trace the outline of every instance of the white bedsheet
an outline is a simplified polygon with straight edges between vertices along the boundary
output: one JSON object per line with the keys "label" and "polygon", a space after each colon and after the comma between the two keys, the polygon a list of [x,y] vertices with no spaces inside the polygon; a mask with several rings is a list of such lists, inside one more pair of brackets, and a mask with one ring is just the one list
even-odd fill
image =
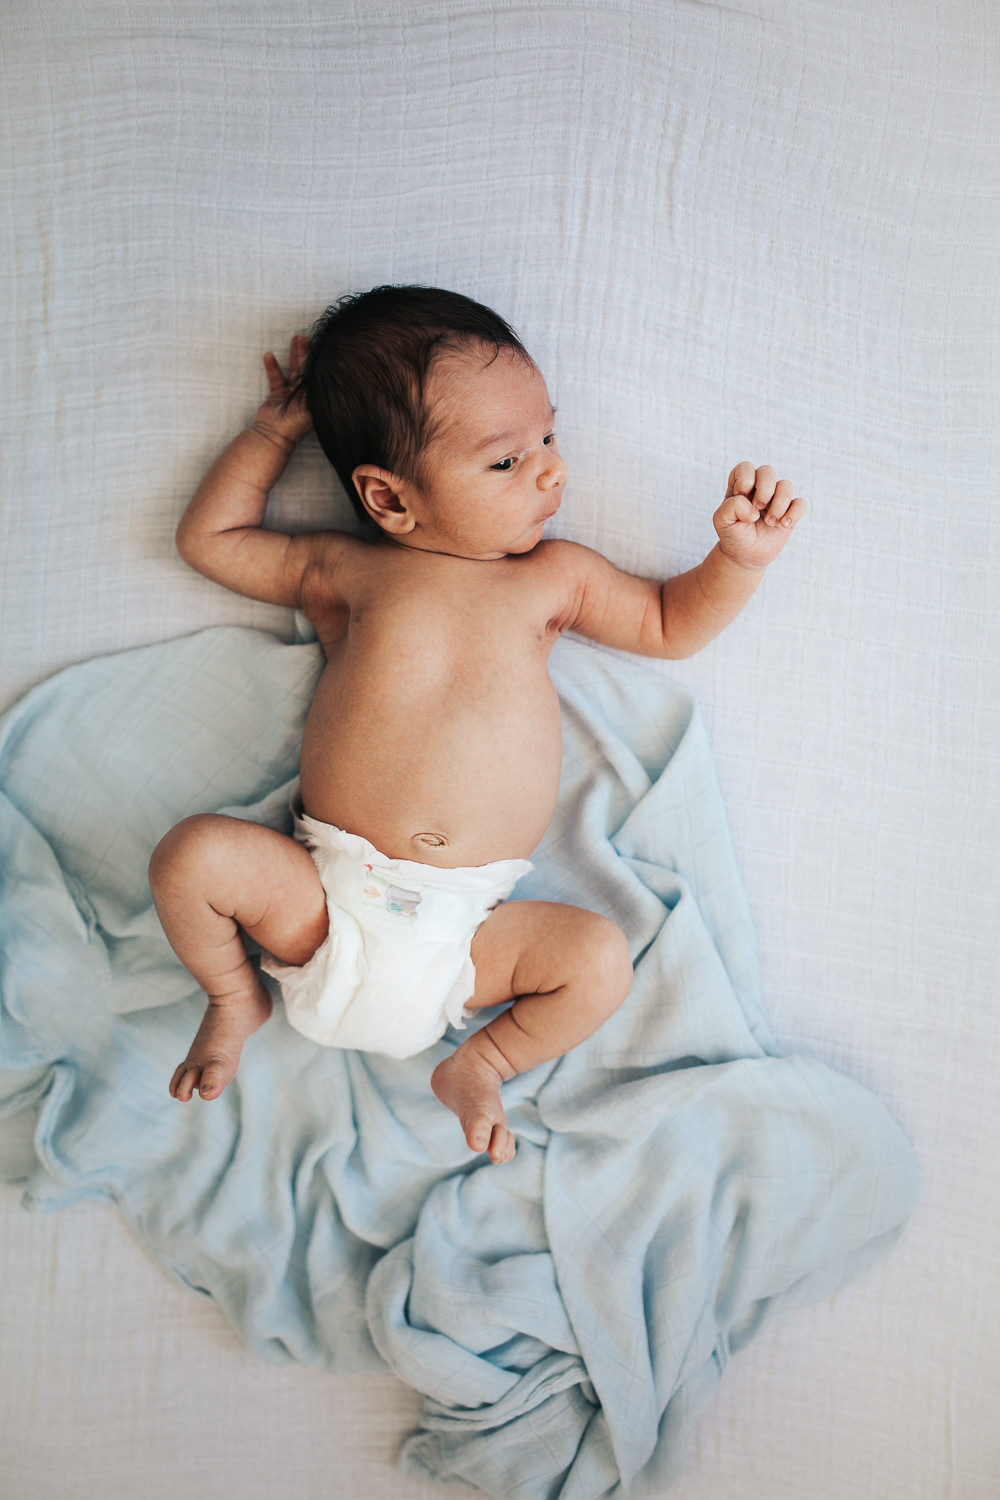
{"label": "white bedsheet", "polygon": [[[427,280],[472,293],[510,317],[550,379],[572,483],[555,529],[647,575],[688,566],[712,544],[710,515],[735,460],[772,461],[811,500],[810,518],[741,620],[697,659],[669,669],[695,690],[710,724],[735,840],[757,921],[769,1017],[780,1040],[842,1068],[886,1101],[915,1144],[922,1200],[906,1238],[885,1264],[822,1307],[794,1314],[730,1365],[677,1499],[986,1500],[995,1493],[1000,1360],[997,947],[998,529],[997,519],[998,19],[988,4],[899,3],[871,14],[862,1],[570,4],[200,0],[13,1],[0,19],[4,98],[0,278],[3,425],[0,590],[3,703],[67,662],[229,621],[291,630],[283,613],[233,597],[189,573],[170,548],[174,524],[203,469],[260,398],[262,349],[283,347],[337,294],[385,280]],[[26,1214],[10,1187],[0,1195],[0,1493],[29,1500],[164,1498],[191,1484],[209,1496],[422,1497],[436,1492],[397,1475],[392,1452],[416,1419],[416,1398],[386,1376],[344,1381],[251,1361],[215,1311],[167,1281],[109,1211],[80,1206],[50,1219]],[[348,517],[317,448],[308,444],[281,482],[277,514],[293,525]]]}

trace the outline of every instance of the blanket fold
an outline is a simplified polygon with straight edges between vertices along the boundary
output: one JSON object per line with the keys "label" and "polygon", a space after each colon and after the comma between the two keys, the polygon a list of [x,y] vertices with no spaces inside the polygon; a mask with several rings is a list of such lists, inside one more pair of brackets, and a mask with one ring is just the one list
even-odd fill
{"label": "blanket fold", "polygon": [[389,1368],[425,1395],[424,1427],[404,1447],[403,1466],[426,1477],[462,1479],[495,1496],[574,1500],[654,1491],[679,1473],[687,1441],[728,1360],[775,1311],[832,1291],[896,1239],[914,1199],[913,1157],[900,1131],[874,1096],[813,1058],[780,1055],[766,1033],[759,993],[753,932],[704,733],[689,696],[643,665],[564,639],[551,658],[564,715],[564,770],[556,817],[517,896],[569,901],[612,915],[628,934],[637,970],[631,998],[589,1042],[504,1088],[518,1155],[503,1169],[468,1154],[457,1123],[429,1091],[431,1068],[460,1037],[403,1061],[315,1047],[287,1026],[281,1009],[247,1044],[238,1077],[218,1102],[179,1105],[166,1086],[199,1021],[203,998],[165,944],[144,873],[152,847],[171,824],[193,811],[223,811],[286,829],[302,725],[321,665],[319,649],[244,629],[221,629],[73,667],[31,693],[0,722],[0,1115],[39,1108],[25,1203],[55,1209],[82,1197],[111,1200],[166,1270],[214,1299],[254,1353],[342,1372]]}

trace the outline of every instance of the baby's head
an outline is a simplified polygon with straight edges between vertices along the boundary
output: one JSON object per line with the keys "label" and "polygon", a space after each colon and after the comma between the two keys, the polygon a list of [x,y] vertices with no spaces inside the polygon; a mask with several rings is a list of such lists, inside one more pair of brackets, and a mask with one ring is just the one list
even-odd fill
{"label": "baby's head", "polygon": [[[547,408],[540,419],[548,423],[533,442],[548,445],[545,460],[552,469],[556,451],[550,429],[552,410],[540,375],[512,328],[492,310],[458,293],[425,286],[389,285],[344,297],[327,309],[312,330],[308,352],[299,381],[318,439],[368,531],[405,531],[386,504],[375,475],[387,480],[402,494],[431,490],[443,458],[452,459],[451,440],[461,443],[466,392],[474,403],[484,385],[494,388],[506,383],[529,387],[529,423],[540,404]],[[506,473],[517,460],[499,454],[491,469]],[[496,365],[496,372],[477,383],[477,376]],[[487,420],[487,434],[496,430]]]}

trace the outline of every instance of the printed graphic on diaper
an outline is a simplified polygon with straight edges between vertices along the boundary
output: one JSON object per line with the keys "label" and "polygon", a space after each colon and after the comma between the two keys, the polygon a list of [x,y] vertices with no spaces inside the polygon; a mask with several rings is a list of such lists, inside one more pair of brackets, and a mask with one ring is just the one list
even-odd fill
{"label": "printed graphic on diaper", "polygon": [[414,923],[421,900],[420,892],[407,889],[394,884],[387,878],[375,872],[370,864],[365,864],[366,875],[362,890],[363,904]]}

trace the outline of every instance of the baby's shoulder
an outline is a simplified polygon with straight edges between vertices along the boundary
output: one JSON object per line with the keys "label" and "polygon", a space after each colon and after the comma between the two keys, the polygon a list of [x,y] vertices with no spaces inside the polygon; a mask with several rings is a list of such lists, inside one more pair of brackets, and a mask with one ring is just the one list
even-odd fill
{"label": "baby's shoulder", "polygon": [[585,564],[586,557],[593,554],[592,550],[582,544],[564,539],[546,538],[537,544],[532,555],[545,561],[548,565],[563,568],[575,568]]}
{"label": "baby's shoulder", "polygon": [[545,539],[535,547],[529,557],[535,586],[551,627],[559,633],[567,628],[578,612],[594,563],[600,561],[599,555],[581,544],[561,539]]}
{"label": "baby's shoulder", "polygon": [[564,539],[546,539],[538,544],[531,555],[536,564],[540,577],[550,580],[555,587],[574,591],[585,584],[594,567],[602,562],[600,555],[584,545]]}

